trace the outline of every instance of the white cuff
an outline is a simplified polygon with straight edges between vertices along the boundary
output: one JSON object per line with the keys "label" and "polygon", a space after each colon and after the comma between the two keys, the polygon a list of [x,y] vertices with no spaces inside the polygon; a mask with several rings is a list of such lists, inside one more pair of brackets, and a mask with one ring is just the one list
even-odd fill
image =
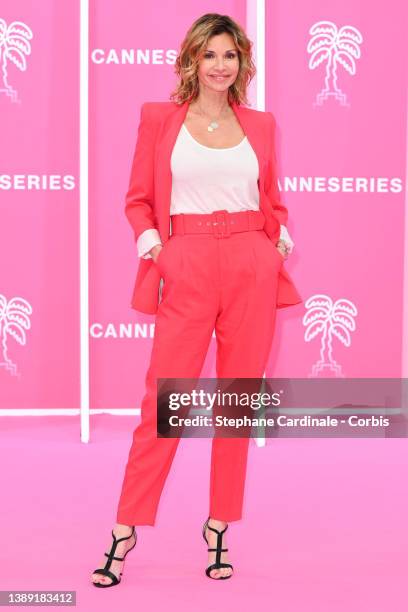
{"label": "white cuff", "polygon": [[288,248],[288,252],[291,253],[293,249],[295,244],[292,240],[286,227],[287,226],[285,226],[281,224],[280,227],[280,239],[283,240],[287,244]]}
{"label": "white cuff", "polygon": [[137,242],[137,246],[138,256],[144,259],[152,258],[149,252],[156,244],[162,244],[161,240],[160,235],[157,229],[152,228],[146,230],[138,237]]}

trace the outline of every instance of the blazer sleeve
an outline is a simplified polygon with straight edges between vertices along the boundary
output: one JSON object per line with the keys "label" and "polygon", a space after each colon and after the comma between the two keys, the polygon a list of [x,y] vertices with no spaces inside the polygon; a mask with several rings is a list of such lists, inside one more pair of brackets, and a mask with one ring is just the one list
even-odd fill
{"label": "blazer sleeve", "polygon": [[286,207],[282,202],[278,185],[277,162],[275,147],[276,120],[271,112],[266,112],[268,119],[268,123],[269,147],[268,164],[265,182],[265,190],[267,198],[271,204],[275,216],[281,225],[287,225],[288,211]]}
{"label": "blazer sleeve", "polygon": [[133,159],[128,190],[125,199],[125,213],[130,224],[133,229],[135,241],[147,229],[157,229],[155,223],[155,216],[153,207],[154,193],[154,155],[155,141],[158,129],[158,123],[152,116],[149,103],[144,102],[141,107],[139,124],[136,144]]}

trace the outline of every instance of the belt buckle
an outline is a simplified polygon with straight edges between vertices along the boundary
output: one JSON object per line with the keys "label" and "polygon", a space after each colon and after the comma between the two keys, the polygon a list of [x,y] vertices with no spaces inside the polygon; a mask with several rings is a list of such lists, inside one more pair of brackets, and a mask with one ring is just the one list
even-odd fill
{"label": "belt buckle", "polygon": [[221,210],[218,210],[211,213],[213,219],[212,224],[213,233],[216,238],[229,237],[231,234],[230,228],[228,211],[225,209]]}

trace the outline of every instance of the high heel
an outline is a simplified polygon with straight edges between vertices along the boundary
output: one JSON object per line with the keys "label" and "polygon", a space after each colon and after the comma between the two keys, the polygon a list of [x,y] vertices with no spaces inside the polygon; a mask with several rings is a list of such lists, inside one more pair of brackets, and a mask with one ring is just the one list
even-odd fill
{"label": "high heel", "polygon": [[203,527],[203,536],[208,546],[208,541],[205,534],[207,528],[216,533],[217,533],[217,548],[208,548],[208,552],[216,552],[216,561],[205,569],[205,572],[208,577],[217,580],[226,579],[231,578],[232,574],[225,576],[219,576],[218,578],[211,576],[210,572],[213,570],[228,567],[233,570],[233,566],[228,563],[221,563],[221,553],[229,550],[226,548],[222,548],[222,537],[223,533],[228,529],[228,525],[221,531],[209,526],[208,523],[211,517],[208,517]]}
{"label": "high heel", "polygon": [[[135,531],[135,527],[133,525],[131,534],[127,537],[125,537],[118,539],[117,540],[112,529],[112,536],[114,540],[111,548],[109,553],[104,552],[104,555],[108,557],[108,559],[104,568],[98,568],[92,573],[96,574],[100,574],[109,578],[113,581],[109,583],[93,582],[94,586],[100,588],[104,588],[114,586],[121,582],[121,578],[124,568],[124,564],[123,562],[122,570],[119,575],[119,579],[113,572],[109,571],[113,560],[121,561],[125,561],[127,554],[136,546],[137,540],[137,535]],[[127,550],[125,554],[122,558],[114,556],[118,544],[124,540],[128,540],[134,535],[135,537],[135,543],[131,548]]]}

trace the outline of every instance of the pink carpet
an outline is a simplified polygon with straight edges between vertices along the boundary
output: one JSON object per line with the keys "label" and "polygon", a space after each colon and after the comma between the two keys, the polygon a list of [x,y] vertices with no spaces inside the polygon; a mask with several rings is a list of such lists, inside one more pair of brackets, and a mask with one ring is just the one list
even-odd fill
{"label": "pink carpet", "polygon": [[296,439],[268,440],[266,448],[258,448],[251,440],[243,521],[229,524],[230,559],[236,574],[228,581],[209,580],[203,572],[208,558],[200,527],[208,515],[210,439],[182,439],[161,500],[156,527],[138,527],[138,546],[128,555],[121,585],[108,589],[97,589],[90,583],[90,573],[97,567],[109,542],[122,478],[136,417],[92,416],[92,439],[88,445],[79,442],[79,419],[67,417],[2,418],[1,474],[2,482],[1,590],[76,590],[77,610],[101,612],[105,610],[193,611],[266,609],[281,612],[366,612],[404,611],[408,610],[406,585],[408,550],[407,439]]}

